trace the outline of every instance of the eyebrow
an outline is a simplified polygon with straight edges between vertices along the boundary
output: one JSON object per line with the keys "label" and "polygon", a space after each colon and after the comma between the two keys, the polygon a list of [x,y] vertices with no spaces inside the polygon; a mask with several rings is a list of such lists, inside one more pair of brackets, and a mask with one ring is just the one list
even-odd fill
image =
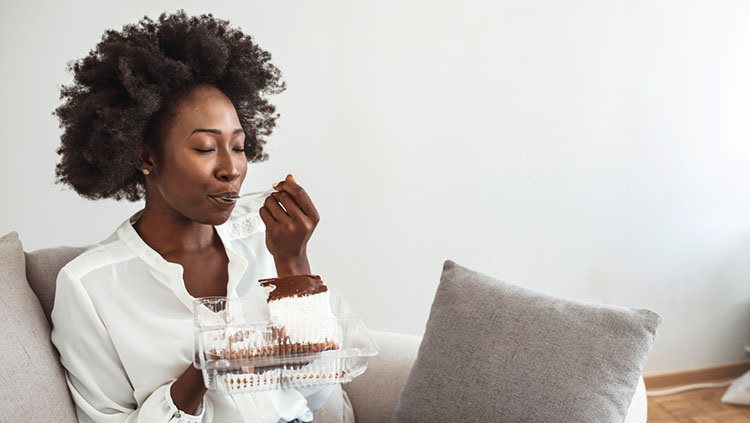
{"label": "eyebrow", "polygon": [[[193,130],[189,136],[189,137],[196,133],[210,133],[220,135],[223,133],[218,129],[213,129],[199,128],[194,130]],[[232,133],[235,134],[242,133],[245,131],[241,128],[235,128]]]}

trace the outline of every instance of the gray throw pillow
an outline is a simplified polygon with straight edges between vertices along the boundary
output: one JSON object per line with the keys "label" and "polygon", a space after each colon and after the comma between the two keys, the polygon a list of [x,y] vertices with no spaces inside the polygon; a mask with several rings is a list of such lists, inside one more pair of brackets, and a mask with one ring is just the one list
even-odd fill
{"label": "gray throw pillow", "polygon": [[659,315],[651,311],[565,300],[506,283],[446,260],[418,354],[394,414],[394,422],[435,422],[620,422],[624,420],[661,319]]}
{"label": "gray throw pillow", "polygon": [[3,298],[0,302],[0,354],[3,358],[3,363],[0,369],[0,397],[2,401],[0,408],[0,420],[11,422],[76,422],[75,410],[66,383],[63,369],[59,361],[57,352],[50,341],[50,326],[35,295],[29,286],[26,278],[24,254],[17,233],[12,232],[0,238],[0,288]]}

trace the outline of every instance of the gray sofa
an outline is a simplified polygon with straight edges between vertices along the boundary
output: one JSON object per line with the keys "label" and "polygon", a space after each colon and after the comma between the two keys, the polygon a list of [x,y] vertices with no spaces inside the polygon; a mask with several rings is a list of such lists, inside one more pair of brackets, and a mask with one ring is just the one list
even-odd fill
{"label": "gray sofa", "polygon": [[[53,303],[56,276],[62,266],[85,249],[80,247],[59,247],[24,253],[16,233],[12,232],[0,238],[0,284],[3,294],[0,306],[0,332],[4,340],[1,350],[6,361],[0,373],[0,377],[4,382],[0,389],[3,397],[0,421],[75,422],[74,408],[65,383],[63,370],[57,359],[56,351],[49,341],[49,315]],[[400,396],[419,348],[421,337],[381,331],[371,330],[372,335],[379,347],[379,355],[370,359],[367,372],[350,383],[342,385],[344,391],[315,414],[315,420],[323,422],[340,419],[352,410],[357,422],[389,422]],[[646,422],[646,397],[642,378],[626,418],[627,423]],[[345,417],[344,421],[351,421],[350,417]]]}

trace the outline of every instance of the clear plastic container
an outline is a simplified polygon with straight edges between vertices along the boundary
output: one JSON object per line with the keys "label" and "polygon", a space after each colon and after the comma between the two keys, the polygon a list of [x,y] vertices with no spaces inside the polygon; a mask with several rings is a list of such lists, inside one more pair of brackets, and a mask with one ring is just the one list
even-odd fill
{"label": "clear plastic container", "polygon": [[[248,321],[244,310],[258,306],[246,299],[219,297],[198,298],[194,302],[195,330],[194,366],[202,370],[205,386],[209,389],[229,394],[247,392],[306,387],[329,384],[347,383],[366,371],[368,358],[378,354],[378,348],[361,319],[351,314],[341,296],[333,292],[331,296],[331,305],[335,318],[285,322],[285,327],[279,328],[268,322]],[[293,342],[287,332],[294,332],[295,341],[303,338],[312,342],[302,344]]]}

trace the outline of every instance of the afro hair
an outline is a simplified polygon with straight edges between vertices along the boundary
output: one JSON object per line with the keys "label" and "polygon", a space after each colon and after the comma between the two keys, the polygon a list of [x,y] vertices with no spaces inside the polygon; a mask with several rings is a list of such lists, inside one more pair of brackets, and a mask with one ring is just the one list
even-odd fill
{"label": "afro hair", "polygon": [[266,95],[281,93],[285,88],[280,72],[270,61],[272,55],[254,43],[253,38],[210,14],[190,17],[180,10],[173,14],[162,13],[156,22],[146,16],[136,24],[125,25],[121,31],[107,30],[98,44],[83,59],[68,62],[67,69],[74,73],[74,83],[61,87],[60,99],[64,101],[52,114],[58,116],[63,133],[57,153],[62,157],[56,166],[56,183],[67,184],[83,197],[90,199],[111,198],[117,200],[137,201],[145,197],[145,180],[139,169],[141,154],[145,146],[159,147],[158,128],[172,117],[176,104],[196,87],[208,84],[220,89],[233,103],[245,133],[245,154],[249,162],[265,161],[269,157],[263,150],[266,136],[271,134],[278,117],[274,106],[265,99]]}

